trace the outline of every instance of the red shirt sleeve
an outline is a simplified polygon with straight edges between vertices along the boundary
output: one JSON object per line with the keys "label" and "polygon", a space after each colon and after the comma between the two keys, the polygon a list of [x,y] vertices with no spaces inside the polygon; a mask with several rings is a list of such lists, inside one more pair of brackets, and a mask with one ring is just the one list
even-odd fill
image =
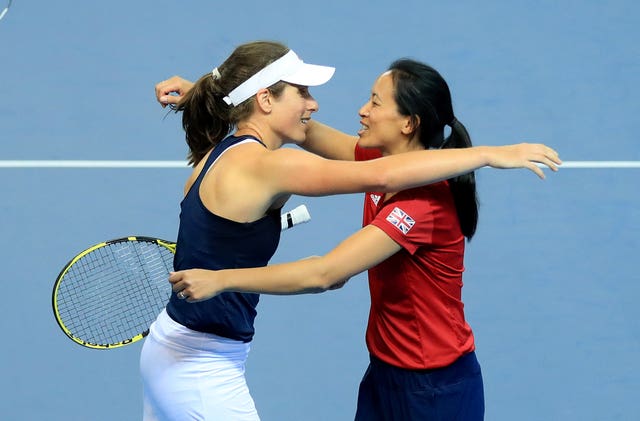
{"label": "red shirt sleeve", "polygon": [[458,221],[450,219],[458,217],[451,211],[452,200],[448,183],[444,181],[432,185],[401,191],[384,203],[371,224],[381,229],[408,252],[413,255],[419,247],[439,242],[442,237],[437,231],[445,227],[449,227]]}
{"label": "red shirt sleeve", "polygon": [[389,202],[382,207],[371,224],[382,230],[397,243],[411,254],[414,254],[419,247],[426,242],[433,230],[433,214],[427,209],[419,210],[417,206],[420,203],[409,199]]}

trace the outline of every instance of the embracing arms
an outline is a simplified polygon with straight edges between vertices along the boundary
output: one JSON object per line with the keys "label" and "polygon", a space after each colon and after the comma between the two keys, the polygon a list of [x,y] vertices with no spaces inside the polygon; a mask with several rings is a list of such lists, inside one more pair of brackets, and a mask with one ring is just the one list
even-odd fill
{"label": "embracing arms", "polygon": [[324,256],[316,256],[294,262],[271,265],[259,268],[237,269],[229,269],[217,271],[193,269],[171,273],[169,279],[175,292],[182,292],[190,302],[208,299],[220,293],[229,291],[262,293],[283,295],[289,294],[317,293],[342,287],[351,277],[372,267],[398,252],[402,248],[378,227],[368,225],[349,237]]}
{"label": "embracing arms", "polygon": [[[272,190],[312,196],[369,191],[392,192],[440,181],[487,166],[498,168],[528,168],[543,179],[544,174],[537,162],[547,166],[555,171],[561,162],[556,151],[542,144],[522,144],[502,146],[481,146],[464,149],[433,150],[410,152],[359,163],[345,162],[354,160],[354,149],[357,139],[323,124],[311,121],[306,142],[301,146],[330,160],[324,160],[292,148],[281,148],[260,162],[256,162],[256,171],[260,174],[268,174],[274,184]],[[192,83],[179,77],[175,76],[156,85],[156,98],[163,105],[176,103],[183,94],[191,88]]]}

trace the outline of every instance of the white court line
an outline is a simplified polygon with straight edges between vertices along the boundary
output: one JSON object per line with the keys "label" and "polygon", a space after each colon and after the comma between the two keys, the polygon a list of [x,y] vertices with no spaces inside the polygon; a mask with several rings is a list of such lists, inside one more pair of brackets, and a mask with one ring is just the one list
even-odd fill
{"label": "white court line", "polygon": [[155,161],[131,160],[127,161],[119,160],[0,160],[0,168],[187,168],[189,167],[186,161]]}
{"label": "white court line", "polygon": [[[156,161],[134,160],[0,160],[0,168],[189,168],[187,161]],[[640,161],[565,161],[560,167],[560,169],[571,168],[585,169],[630,168],[640,168]],[[538,166],[545,167],[544,165],[538,163]]]}
{"label": "white court line", "polygon": [[[640,161],[564,161],[560,168],[585,168],[589,169],[608,168],[640,168]],[[543,166],[540,163],[539,166]]]}

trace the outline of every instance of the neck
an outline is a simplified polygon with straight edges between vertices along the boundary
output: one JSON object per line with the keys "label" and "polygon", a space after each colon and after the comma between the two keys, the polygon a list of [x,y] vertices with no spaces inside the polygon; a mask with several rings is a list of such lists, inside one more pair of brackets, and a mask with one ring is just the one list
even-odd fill
{"label": "neck", "polygon": [[277,149],[281,146],[283,142],[275,136],[268,131],[263,129],[259,125],[252,122],[244,122],[238,124],[235,136],[252,136],[260,140],[266,145],[268,149],[273,150]]}
{"label": "neck", "polygon": [[388,145],[381,149],[383,156],[394,155],[414,151],[424,150],[425,148],[420,142],[417,136],[409,137],[403,136],[401,140],[400,137],[396,142]]}

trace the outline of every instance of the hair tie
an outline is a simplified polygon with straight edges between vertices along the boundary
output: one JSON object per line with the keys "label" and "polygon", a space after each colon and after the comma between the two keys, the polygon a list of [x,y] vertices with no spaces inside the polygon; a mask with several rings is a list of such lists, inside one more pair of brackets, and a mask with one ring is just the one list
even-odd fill
{"label": "hair tie", "polygon": [[213,80],[217,80],[221,78],[221,75],[217,67],[215,67],[212,71],[211,73]]}
{"label": "hair tie", "polygon": [[446,124],[449,126],[452,128],[453,128],[453,126],[457,123],[457,119],[454,117],[453,117],[450,123]]}

